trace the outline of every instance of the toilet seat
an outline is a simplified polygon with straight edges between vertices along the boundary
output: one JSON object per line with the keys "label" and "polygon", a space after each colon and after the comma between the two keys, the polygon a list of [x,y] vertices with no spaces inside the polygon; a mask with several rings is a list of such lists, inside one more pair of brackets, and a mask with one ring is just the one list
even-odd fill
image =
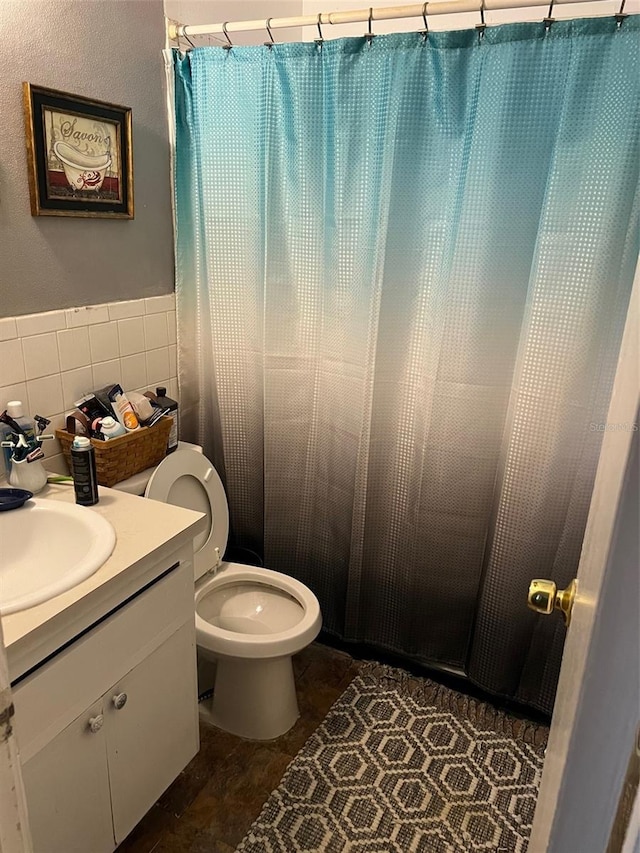
{"label": "toilet seat", "polygon": [[[285,574],[269,569],[227,562],[220,573],[210,578],[204,578],[196,585],[195,596],[196,614],[195,618],[198,645],[215,653],[237,658],[246,658],[255,660],[293,654],[308,645],[319,633],[321,625],[321,615],[318,602],[314,594],[301,582]],[[294,624],[279,632],[259,633],[241,633],[213,625],[202,617],[200,603],[211,593],[244,584],[252,584],[268,588],[272,586],[277,593],[285,593],[300,607],[300,613]]]}
{"label": "toilet seat", "polygon": [[178,449],[160,463],[151,476],[145,491],[144,497],[204,513],[208,518],[208,527],[194,539],[194,572],[196,580],[219,566],[227,545],[229,526],[228,506],[223,485],[214,467],[206,457],[193,448]]}

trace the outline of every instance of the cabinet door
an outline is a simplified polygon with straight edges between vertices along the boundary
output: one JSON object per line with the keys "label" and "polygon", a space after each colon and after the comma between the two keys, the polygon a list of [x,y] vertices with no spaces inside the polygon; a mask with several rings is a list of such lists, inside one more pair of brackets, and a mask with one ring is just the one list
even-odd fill
{"label": "cabinet door", "polygon": [[110,853],[114,848],[114,843],[106,753],[106,742],[102,702],[100,701],[74,720],[41,750],[22,766],[22,771],[27,800],[28,813],[35,853]]}
{"label": "cabinet door", "polygon": [[185,624],[148,657],[116,684],[113,690],[103,696],[114,827],[116,842],[120,843],[197,752],[199,747],[194,623]]}

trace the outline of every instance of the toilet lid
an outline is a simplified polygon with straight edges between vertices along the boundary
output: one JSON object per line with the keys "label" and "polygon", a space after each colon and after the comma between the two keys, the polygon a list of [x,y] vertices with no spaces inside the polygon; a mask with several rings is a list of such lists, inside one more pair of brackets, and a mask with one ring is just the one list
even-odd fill
{"label": "toilet lid", "polygon": [[160,463],[151,476],[145,491],[145,497],[204,513],[209,518],[207,528],[194,539],[195,567],[195,577],[199,578],[218,563],[226,549],[229,527],[228,507],[225,492],[220,478],[212,464],[204,455],[196,450],[179,448]]}

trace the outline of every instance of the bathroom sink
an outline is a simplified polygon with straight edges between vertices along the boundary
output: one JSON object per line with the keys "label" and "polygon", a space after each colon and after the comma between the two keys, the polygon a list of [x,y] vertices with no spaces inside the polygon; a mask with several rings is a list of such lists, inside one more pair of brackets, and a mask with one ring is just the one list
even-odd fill
{"label": "bathroom sink", "polygon": [[4,615],[39,604],[71,588],[97,571],[109,557],[115,545],[116,535],[112,525],[98,513],[89,508],[54,500],[36,498],[28,501],[21,508],[0,513],[0,614]]}

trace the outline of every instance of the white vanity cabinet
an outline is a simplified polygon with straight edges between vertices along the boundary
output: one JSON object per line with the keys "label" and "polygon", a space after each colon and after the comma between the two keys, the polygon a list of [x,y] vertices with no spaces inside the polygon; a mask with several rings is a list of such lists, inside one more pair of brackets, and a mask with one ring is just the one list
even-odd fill
{"label": "white vanity cabinet", "polygon": [[166,559],[158,569],[158,577],[91,626],[14,686],[15,721],[35,853],[112,853],[198,750],[198,728],[192,556],[190,547]]}

